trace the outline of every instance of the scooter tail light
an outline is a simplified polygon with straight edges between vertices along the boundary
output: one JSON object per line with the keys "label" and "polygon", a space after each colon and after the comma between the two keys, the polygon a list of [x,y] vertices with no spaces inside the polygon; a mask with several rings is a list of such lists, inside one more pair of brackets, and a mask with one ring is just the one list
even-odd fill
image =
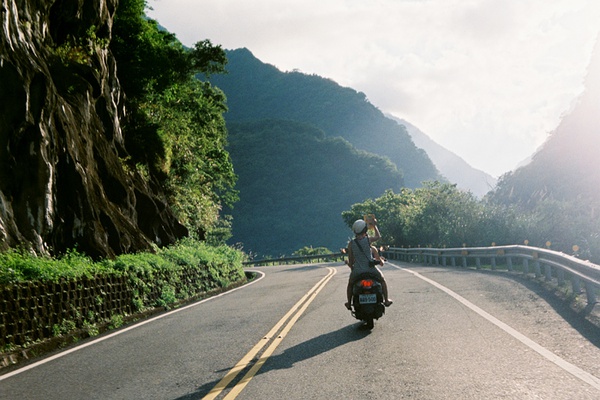
{"label": "scooter tail light", "polygon": [[360,285],[364,288],[371,288],[373,285],[373,280],[369,279],[363,279],[362,281],[361,279]]}

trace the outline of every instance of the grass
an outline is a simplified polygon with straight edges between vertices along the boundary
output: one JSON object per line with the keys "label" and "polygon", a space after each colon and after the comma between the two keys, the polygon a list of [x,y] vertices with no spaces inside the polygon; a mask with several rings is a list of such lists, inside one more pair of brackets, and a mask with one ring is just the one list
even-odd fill
{"label": "grass", "polygon": [[[210,246],[203,242],[186,239],[172,246],[148,252],[121,255],[115,258],[97,261],[75,251],[71,251],[60,257],[37,256],[24,251],[12,250],[0,253],[0,287],[7,303],[13,303],[11,310],[23,303],[23,299],[13,297],[13,293],[22,293],[11,286],[28,287],[30,282],[39,282],[43,285],[63,281],[75,281],[74,285],[79,285],[76,280],[83,278],[118,276],[126,280],[133,293],[131,308],[134,314],[114,314],[114,310],[106,310],[111,316],[102,318],[95,311],[76,308],[68,318],[63,318],[49,327],[49,337],[41,338],[34,343],[21,337],[18,341],[10,335],[3,342],[2,353],[11,352],[17,358],[25,357],[16,353],[17,349],[21,352],[26,350],[29,354],[51,350],[55,346],[70,343],[80,338],[98,335],[105,330],[118,328],[140,315],[146,315],[161,309],[176,307],[181,304],[244,282],[246,278],[243,267],[245,256],[242,252],[227,246]],[[105,302],[105,293],[101,292],[91,299],[101,309]],[[63,307],[80,307],[66,301]],[[27,314],[21,326],[26,326]]]}
{"label": "grass", "polygon": [[215,247],[190,239],[185,239],[174,245],[166,248],[158,249],[154,252],[145,252],[121,255],[112,260],[95,261],[85,255],[72,250],[59,257],[38,256],[21,250],[10,250],[0,253],[0,284],[7,284],[32,281],[48,281],[57,282],[61,280],[112,274],[120,275],[125,274],[134,275],[142,279],[152,280],[158,275],[180,270],[184,268],[193,268],[206,267],[210,272],[207,277],[213,277],[218,280],[223,276],[238,271],[242,274],[242,263],[245,257],[242,252],[223,245]]}

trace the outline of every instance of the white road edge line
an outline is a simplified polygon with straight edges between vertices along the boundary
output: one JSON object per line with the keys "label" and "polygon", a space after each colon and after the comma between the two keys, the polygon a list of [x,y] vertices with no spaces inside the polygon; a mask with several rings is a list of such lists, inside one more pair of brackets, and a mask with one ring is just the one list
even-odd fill
{"label": "white road edge line", "polygon": [[179,312],[199,305],[206,302],[223,296],[249,286],[259,281],[265,277],[265,273],[257,270],[250,270],[248,271],[259,274],[260,276],[244,285],[221,293],[217,295],[209,297],[200,301],[170,311],[140,322],[130,326],[88,342],[82,344],[36,362],[0,376],[0,381],[2,381],[16,375],[67,355],[124,333],[139,327]]}
{"label": "white road edge line", "polygon": [[563,359],[503,322],[493,316],[446,287],[412,270],[389,263],[390,266],[408,272],[441,290],[492,323],[524,344],[564,370],[600,391],[600,379],[576,366]]}

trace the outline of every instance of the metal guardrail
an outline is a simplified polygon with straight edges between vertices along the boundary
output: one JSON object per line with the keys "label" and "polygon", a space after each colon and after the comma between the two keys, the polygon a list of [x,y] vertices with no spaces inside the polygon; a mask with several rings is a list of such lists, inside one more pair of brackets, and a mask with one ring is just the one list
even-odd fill
{"label": "metal guardrail", "polygon": [[390,248],[382,253],[387,258],[401,261],[422,263],[426,265],[459,266],[466,268],[471,260],[471,264],[475,263],[476,268],[481,268],[483,261],[488,261],[492,269],[496,269],[499,263],[504,262],[508,270],[512,271],[518,268],[522,273],[527,274],[533,273],[538,278],[543,278],[549,282],[556,280],[558,285],[564,285],[568,279],[572,286],[573,293],[578,294],[582,292],[582,281],[584,285],[588,304],[597,304],[597,294],[600,290],[600,266],[560,252],[540,248],[518,245],[510,246],[481,247],[467,248]]}
{"label": "metal guardrail", "polygon": [[290,264],[310,262],[323,262],[342,261],[345,255],[346,254],[340,253],[334,253],[332,254],[313,255],[307,256],[296,256],[276,258],[269,259],[253,260],[244,262],[243,265],[248,266],[260,266],[275,265]]}

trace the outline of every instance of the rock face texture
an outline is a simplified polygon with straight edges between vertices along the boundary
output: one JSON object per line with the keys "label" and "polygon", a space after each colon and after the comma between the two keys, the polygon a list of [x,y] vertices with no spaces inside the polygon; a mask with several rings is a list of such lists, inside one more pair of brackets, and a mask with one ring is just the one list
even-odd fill
{"label": "rock face texture", "polygon": [[122,94],[116,72],[116,64],[108,48],[113,18],[119,0],[5,0],[1,3],[0,62],[0,249],[20,247],[42,254],[56,254],[73,247],[94,257],[111,257],[118,254],[151,248],[152,244],[165,245],[188,233],[177,220],[158,191],[122,162],[127,158],[119,118],[123,115]]}

